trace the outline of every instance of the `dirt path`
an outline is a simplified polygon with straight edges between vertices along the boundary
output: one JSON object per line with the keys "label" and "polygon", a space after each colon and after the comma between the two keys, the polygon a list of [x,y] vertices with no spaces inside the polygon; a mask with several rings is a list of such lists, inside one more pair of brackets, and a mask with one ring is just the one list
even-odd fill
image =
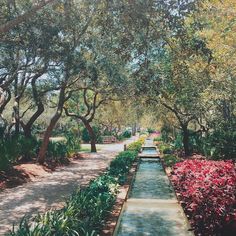
{"label": "dirt path", "polygon": [[[33,181],[12,189],[7,189],[0,193],[0,235],[4,235],[11,228],[13,223],[18,223],[25,214],[30,216],[38,212],[43,212],[50,208],[56,208],[61,207],[66,197],[72,193],[78,186],[85,185],[92,179],[96,177],[107,168],[111,160],[115,157],[118,152],[122,151],[124,147],[124,142],[119,144],[115,144],[101,145],[100,151],[95,154],[90,153],[84,154],[85,158],[77,160],[73,160],[69,166],[58,168],[54,173],[49,173],[42,178],[38,178]],[[134,138],[126,141],[126,143],[133,142]]]}

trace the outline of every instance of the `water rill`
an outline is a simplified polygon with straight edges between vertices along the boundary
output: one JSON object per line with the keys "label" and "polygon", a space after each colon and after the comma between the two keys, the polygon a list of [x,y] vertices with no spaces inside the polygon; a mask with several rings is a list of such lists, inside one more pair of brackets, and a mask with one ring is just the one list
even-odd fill
{"label": "water rill", "polygon": [[[141,157],[139,165],[132,188],[126,203],[124,205],[119,221],[116,228],[115,235],[120,236],[137,236],[142,235],[165,236],[188,236],[193,235],[189,230],[188,232],[189,226],[187,220],[180,206],[177,201],[174,191],[164,171],[159,158],[154,158],[157,156],[158,150],[155,151],[152,144],[152,140],[147,140],[143,149],[143,151],[139,156]],[[149,151],[149,158],[145,155],[142,154]],[[142,158],[143,156],[147,158]]]}

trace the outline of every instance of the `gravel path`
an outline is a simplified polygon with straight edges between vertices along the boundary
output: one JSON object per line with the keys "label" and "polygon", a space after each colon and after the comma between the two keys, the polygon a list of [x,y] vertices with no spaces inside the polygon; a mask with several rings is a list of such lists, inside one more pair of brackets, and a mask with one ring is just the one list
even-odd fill
{"label": "gravel path", "polygon": [[[0,193],[0,235],[4,235],[11,228],[13,223],[18,223],[24,215],[32,216],[38,212],[43,212],[50,208],[55,208],[62,207],[65,198],[73,192],[78,186],[85,185],[92,179],[96,177],[106,169],[112,159],[115,157],[118,152],[122,151],[124,147],[124,143],[118,144],[114,144],[100,145],[100,151],[97,153],[89,153],[85,154],[86,158],[77,160],[73,160],[69,166],[58,168],[54,173],[49,173],[44,177],[35,179],[33,182],[30,182],[12,189],[7,189]],[[124,142],[127,143],[132,142],[135,138],[134,137]]]}

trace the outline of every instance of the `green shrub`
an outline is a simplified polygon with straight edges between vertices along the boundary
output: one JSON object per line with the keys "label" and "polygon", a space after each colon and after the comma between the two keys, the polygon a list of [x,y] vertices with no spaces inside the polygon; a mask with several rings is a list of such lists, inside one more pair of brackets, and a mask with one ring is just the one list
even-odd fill
{"label": "green shrub", "polygon": [[162,152],[164,153],[162,154],[172,154],[173,152],[173,150],[172,149],[168,147],[169,148],[164,148]]}
{"label": "green shrub", "polygon": [[68,154],[79,152],[81,147],[80,145],[81,141],[79,137],[78,138],[78,134],[76,134],[69,132],[71,133],[67,133],[66,135],[67,145],[67,153],[70,153]]}
{"label": "green shrub", "polygon": [[119,184],[123,184],[126,180],[126,174],[130,168],[137,155],[137,152],[135,151],[125,151],[123,152],[122,152],[111,162],[108,174],[112,176],[116,176],[118,179]]}
{"label": "green shrub", "polygon": [[166,144],[160,144],[158,147],[161,153],[162,151],[162,154],[165,149],[170,149],[170,146]]}
{"label": "green shrub", "polygon": [[127,150],[133,151],[140,152],[143,144],[143,141],[141,140],[137,140],[139,141],[136,141],[128,145]]}
{"label": "green shrub", "polygon": [[179,132],[176,136],[173,144],[175,149],[182,149],[183,147],[183,135],[180,133]]}
{"label": "green shrub", "polygon": [[[95,126],[92,127],[96,137],[96,141],[97,143],[101,143],[102,141],[101,132],[99,127]],[[88,132],[86,128],[85,127],[82,131],[82,139],[85,143],[89,143],[90,141],[90,137]]]}
{"label": "green shrub", "polygon": [[174,155],[166,154],[168,155],[164,155],[163,159],[165,166],[170,167],[171,167],[177,163],[181,161],[182,160]]}
{"label": "green shrub", "polygon": [[66,141],[67,140],[62,140],[58,141],[50,141],[48,145],[47,152],[46,154],[47,160],[51,160],[55,161],[59,163],[63,163],[67,160],[68,152]]}
{"label": "green shrub", "polygon": [[25,137],[21,135],[17,137],[13,136],[8,138],[5,138],[0,140],[0,170],[6,170],[10,168],[20,157],[28,160],[35,156],[39,147],[39,142],[34,137],[30,138],[25,138]]}
{"label": "green shrub", "polygon": [[39,149],[39,144],[40,144],[38,140],[34,137],[27,138],[23,136],[19,136],[18,140],[19,146],[19,155],[25,157],[25,159],[33,159],[31,158],[36,157],[38,149]]}
{"label": "green shrub", "polygon": [[152,128],[148,128],[147,131],[149,134],[156,132],[154,131],[156,130]]}
{"label": "green shrub", "polygon": [[160,136],[158,137],[156,137],[152,140],[158,142],[162,141],[162,137]]}
{"label": "green shrub", "polygon": [[132,134],[131,135],[131,131],[127,130],[123,132],[122,136],[125,138],[130,138]]}

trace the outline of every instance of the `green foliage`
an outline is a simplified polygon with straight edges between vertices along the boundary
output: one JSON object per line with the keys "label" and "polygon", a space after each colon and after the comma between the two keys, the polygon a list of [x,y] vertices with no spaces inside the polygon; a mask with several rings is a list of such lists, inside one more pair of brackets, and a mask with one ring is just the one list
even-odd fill
{"label": "green foliage", "polygon": [[154,133],[156,131],[154,129],[150,128],[147,129],[147,130],[149,134]]}
{"label": "green foliage", "polygon": [[47,157],[47,160],[52,160],[57,162],[58,163],[63,163],[67,162],[67,158],[68,154],[67,144],[65,140],[60,140],[62,141],[50,141],[48,145],[46,157]]}
{"label": "green foliage", "polygon": [[0,159],[0,170],[6,170],[10,168],[19,158],[30,159],[36,156],[38,148],[39,148],[39,142],[33,137],[29,138],[25,138],[25,137],[20,135],[19,137],[14,136],[7,138],[6,137],[1,139],[0,142],[0,154],[1,152]]}
{"label": "green foliage", "polygon": [[[92,127],[95,133],[96,138],[96,142],[99,143],[103,142],[102,141],[101,132],[99,127],[98,126],[94,126]],[[82,133],[82,139],[85,143],[89,143],[90,141],[90,137],[88,132],[86,128],[83,128]]]}
{"label": "green foliage", "polygon": [[173,143],[175,149],[182,149],[183,147],[183,137],[181,133],[177,133],[177,134]]}
{"label": "green foliage", "polygon": [[[235,126],[234,122],[223,121],[225,122],[217,123],[212,125],[212,130],[207,133],[203,134],[199,132],[195,132],[189,129],[189,144],[191,151],[200,153],[208,157],[215,159],[231,159],[236,157],[236,137]],[[183,145],[182,146],[182,141],[183,137],[181,133],[177,133],[177,134],[173,143],[174,149],[181,149]],[[165,149],[163,147],[159,149]]]}
{"label": "green foliage", "polygon": [[83,142],[88,143],[89,143],[90,139],[89,133],[88,132],[86,128],[83,128],[82,133],[82,138]]}
{"label": "green foliage", "polygon": [[140,152],[143,144],[144,144],[145,140],[145,137],[140,137],[137,141],[133,142],[132,143],[128,145],[127,150],[133,151]]}
{"label": "green foliage", "polygon": [[118,192],[118,185],[123,183],[131,166],[135,159],[137,152],[129,151],[122,152],[111,162],[110,167],[107,172],[94,180],[92,180],[87,188],[83,189],[79,189],[71,195],[66,202],[65,207],[60,210],[51,210],[42,215],[38,215],[33,221],[23,218],[17,229],[13,228],[12,232],[7,235],[12,236],[55,236],[53,235],[62,236],[76,236],[80,235],[87,236],[91,236],[98,235],[100,231],[105,219],[113,206]]}
{"label": "green foliage", "polygon": [[130,138],[132,134],[131,135],[131,131],[127,130],[125,130],[122,135],[124,138]]}
{"label": "green foliage", "polygon": [[[0,140],[0,170],[7,170],[20,159],[26,160],[31,160],[36,157],[40,146],[42,141],[37,140],[35,137],[26,138],[25,136],[21,135],[17,137],[15,135],[8,138],[4,137],[6,138]],[[78,137],[71,133],[67,133],[66,138],[51,140],[49,143],[47,151],[47,160],[52,160],[61,163],[67,163],[67,158],[71,153],[76,152],[80,150],[80,141]]]}
{"label": "green foliage", "polygon": [[163,142],[168,143],[172,141],[171,135],[173,130],[170,126],[171,125],[164,124],[161,130],[161,137],[163,138],[161,138]]}
{"label": "green foliage", "polygon": [[163,149],[162,153],[163,151],[163,154],[172,154],[173,152],[173,150],[172,149],[168,147],[168,148]]}
{"label": "green foliage", "polygon": [[0,159],[0,170],[7,170],[16,160],[18,156],[19,152],[19,148],[17,144],[17,140],[14,138],[10,138],[8,139],[2,139],[0,142],[0,154],[1,152]]}
{"label": "green foliage", "polygon": [[192,135],[190,140],[192,148],[196,151],[201,153],[206,156],[210,157],[214,159],[231,159],[236,157],[236,132],[232,130],[234,129],[230,129],[227,127],[220,127],[220,126],[216,128],[211,132],[204,136],[201,136],[201,134],[198,134]]}
{"label": "green foliage", "polygon": [[27,138],[23,136],[19,136],[18,140],[19,146],[19,155],[27,158],[28,159],[33,159],[31,158],[36,157],[38,149],[39,149],[39,141],[34,137]]}
{"label": "green foliage", "polygon": [[170,149],[170,145],[166,144],[160,144],[158,147],[161,153],[162,151],[162,154],[164,150],[169,149]]}
{"label": "green foliage", "polygon": [[70,155],[79,151],[80,151],[81,146],[80,145],[81,141],[77,133],[69,132],[67,134],[66,132],[67,148],[67,153],[69,153],[69,155]]}
{"label": "green foliage", "polygon": [[160,136],[156,137],[153,139],[153,141],[160,142],[162,141],[162,137]]}
{"label": "green foliage", "polygon": [[119,184],[123,184],[126,180],[126,174],[130,168],[137,155],[137,152],[135,151],[124,151],[119,154],[116,159],[115,159],[111,162],[108,174],[112,176],[116,176],[118,179]]}
{"label": "green foliage", "polygon": [[133,143],[127,146],[129,147],[127,149],[131,151],[133,151],[140,152],[140,151],[142,147],[142,143],[138,141]]}
{"label": "green foliage", "polygon": [[162,160],[164,161],[165,166],[170,167],[171,167],[177,163],[181,161],[181,159],[174,155],[168,154],[166,156],[165,154]]}
{"label": "green foliage", "polygon": [[[236,131],[235,126],[231,128],[226,124],[226,126],[216,128],[213,132],[213,133],[209,135],[208,139],[210,142],[212,147],[214,147],[213,151],[211,148],[211,156],[217,158],[221,158],[225,159],[236,158]],[[235,124],[236,126],[236,121]]]}

